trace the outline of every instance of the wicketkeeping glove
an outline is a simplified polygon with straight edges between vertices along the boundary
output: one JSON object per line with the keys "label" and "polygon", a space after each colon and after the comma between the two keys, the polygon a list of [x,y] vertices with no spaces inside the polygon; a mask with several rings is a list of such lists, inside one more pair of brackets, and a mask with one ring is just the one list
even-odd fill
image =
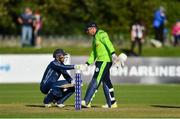
{"label": "wicketkeeping glove", "polygon": [[78,70],[83,71],[87,70],[88,66],[87,64],[79,64],[74,66],[75,70]]}

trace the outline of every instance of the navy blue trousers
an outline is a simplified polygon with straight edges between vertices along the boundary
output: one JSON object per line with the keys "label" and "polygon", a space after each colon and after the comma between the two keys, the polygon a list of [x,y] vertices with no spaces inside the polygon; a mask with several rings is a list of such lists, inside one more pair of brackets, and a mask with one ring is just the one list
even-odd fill
{"label": "navy blue trousers", "polygon": [[67,89],[60,87],[63,85],[68,84],[70,83],[65,80],[61,80],[59,81],[58,81],[52,84],[50,82],[48,85],[48,83],[44,85],[41,86],[40,89],[42,93],[47,94],[47,95],[44,99],[44,104],[48,104],[55,101],[57,104],[61,104],[63,103],[74,93],[75,89],[74,87],[66,88]]}

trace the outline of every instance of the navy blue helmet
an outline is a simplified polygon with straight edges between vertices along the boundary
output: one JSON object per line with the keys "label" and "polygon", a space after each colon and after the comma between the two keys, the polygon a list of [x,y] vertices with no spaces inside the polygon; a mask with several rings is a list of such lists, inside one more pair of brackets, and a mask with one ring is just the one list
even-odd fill
{"label": "navy blue helmet", "polygon": [[53,53],[53,58],[57,58],[55,57],[62,55],[64,56],[67,55],[63,50],[64,49],[56,49]]}

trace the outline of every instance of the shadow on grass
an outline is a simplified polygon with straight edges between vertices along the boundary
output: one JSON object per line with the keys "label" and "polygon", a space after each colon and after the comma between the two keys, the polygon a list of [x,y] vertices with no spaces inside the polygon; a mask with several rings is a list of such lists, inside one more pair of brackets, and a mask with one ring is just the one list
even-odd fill
{"label": "shadow on grass", "polygon": [[180,106],[176,106],[164,105],[150,105],[153,107],[166,108],[180,108]]}

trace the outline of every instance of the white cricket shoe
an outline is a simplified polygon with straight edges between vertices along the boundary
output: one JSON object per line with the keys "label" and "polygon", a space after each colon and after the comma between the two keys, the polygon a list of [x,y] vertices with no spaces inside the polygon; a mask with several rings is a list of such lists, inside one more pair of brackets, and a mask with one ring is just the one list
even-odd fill
{"label": "white cricket shoe", "polygon": [[57,107],[62,108],[66,106],[63,104],[56,104]]}
{"label": "white cricket shoe", "polygon": [[49,108],[52,107],[52,104],[44,104],[45,108]]}
{"label": "white cricket shoe", "polygon": [[81,101],[82,107],[86,108],[90,108],[91,107],[91,103],[90,102],[87,106],[85,100],[83,100]]}
{"label": "white cricket shoe", "polygon": [[108,106],[108,104],[102,105],[102,108],[117,108],[118,106],[116,102],[115,103],[111,105],[111,107]]}

